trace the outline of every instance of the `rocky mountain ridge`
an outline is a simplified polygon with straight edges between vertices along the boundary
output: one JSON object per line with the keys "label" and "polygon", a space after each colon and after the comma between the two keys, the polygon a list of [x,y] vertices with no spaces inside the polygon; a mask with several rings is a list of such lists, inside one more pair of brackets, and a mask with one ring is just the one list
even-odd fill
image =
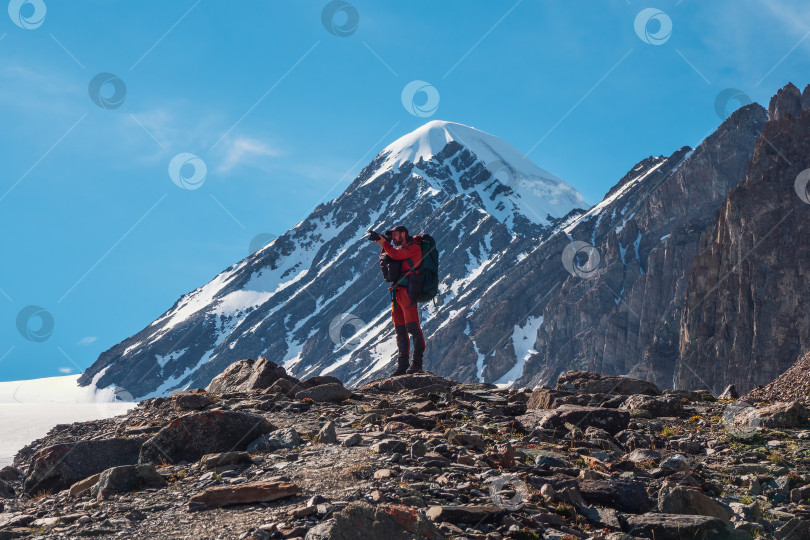
{"label": "rocky mountain ridge", "polygon": [[713,221],[712,227],[701,238],[700,252],[692,263],[681,325],[680,366],[676,379],[677,385],[694,386],[699,383],[716,389],[731,383],[744,392],[769,383],[783,373],[810,348],[810,277],[807,270],[810,259],[810,246],[806,240],[810,231],[810,200],[805,193],[796,193],[800,174],[810,166],[810,84],[802,93],[790,83],[773,97],[769,105],[769,120],[757,142],[744,182],[732,189]]}

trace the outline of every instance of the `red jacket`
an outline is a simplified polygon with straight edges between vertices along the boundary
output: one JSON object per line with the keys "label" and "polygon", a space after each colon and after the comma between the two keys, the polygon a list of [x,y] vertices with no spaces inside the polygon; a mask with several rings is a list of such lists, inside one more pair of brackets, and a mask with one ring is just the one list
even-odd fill
{"label": "red jacket", "polygon": [[[382,248],[387,255],[394,259],[403,261],[402,268],[403,274],[412,268],[418,266],[421,262],[421,257],[422,253],[421,248],[418,242],[420,236],[414,236],[410,242],[397,248],[387,241],[382,244]],[[412,264],[407,261],[410,260]]]}

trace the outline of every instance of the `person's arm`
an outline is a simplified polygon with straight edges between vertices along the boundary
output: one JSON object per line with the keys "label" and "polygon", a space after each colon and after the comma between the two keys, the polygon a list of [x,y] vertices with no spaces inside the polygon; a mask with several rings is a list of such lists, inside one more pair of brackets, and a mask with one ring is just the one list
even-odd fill
{"label": "person's arm", "polygon": [[421,249],[418,245],[414,243],[404,246],[399,249],[394,248],[389,242],[383,239],[379,244],[380,244],[387,255],[396,260],[404,260],[409,258],[416,263],[417,249],[420,256],[421,254]]}

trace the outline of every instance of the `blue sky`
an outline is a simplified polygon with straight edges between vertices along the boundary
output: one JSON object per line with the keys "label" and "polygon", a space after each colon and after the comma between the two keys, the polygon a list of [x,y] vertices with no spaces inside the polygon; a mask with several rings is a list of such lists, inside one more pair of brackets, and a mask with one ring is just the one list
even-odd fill
{"label": "blue sky", "polygon": [[[336,197],[383,146],[427,121],[438,118],[470,125],[506,139],[541,166],[575,186],[593,204],[640,159],[696,145],[722,121],[715,110],[716,95],[730,87],[763,104],[789,80],[803,88],[810,72],[810,8],[798,1],[732,0],[664,0],[651,5],[637,0],[480,2],[414,0],[401,3],[355,0],[335,12],[329,31],[321,19],[328,2],[180,0],[10,0],[9,16],[0,15],[0,255],[0,381],[51,376],[83,370],[104,350],[146,326],[181,296],[248,254],[252,240],[260,234],[280,234],[298,223],[320,202]],[[440,98],[436,112],[417,118],[402,105],[402,89],[414,79],[432,84]],[[169,177],[169,163],[180,153],[197,155],[205,170],[189,162],[179,171],[197,189],[184,189]],[[657,8],[643,17],[640,34],[633,23],[644,8]]]}

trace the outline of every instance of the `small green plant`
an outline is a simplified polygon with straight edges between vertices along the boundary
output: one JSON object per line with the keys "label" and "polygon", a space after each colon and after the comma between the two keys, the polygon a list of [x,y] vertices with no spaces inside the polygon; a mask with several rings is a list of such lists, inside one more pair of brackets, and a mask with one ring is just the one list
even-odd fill
{"label": "small green plant", "polygon": [[517,540],[540,540],[542,537],[535,532],[529,529],[523,528],[515,534],[514,538]]}
{"label": "small green plant", "polygon": [[560,503],[552,509],[554,512],[566,518],[572,517],[574,513],[574,510],[572,506],[565,503]]}

